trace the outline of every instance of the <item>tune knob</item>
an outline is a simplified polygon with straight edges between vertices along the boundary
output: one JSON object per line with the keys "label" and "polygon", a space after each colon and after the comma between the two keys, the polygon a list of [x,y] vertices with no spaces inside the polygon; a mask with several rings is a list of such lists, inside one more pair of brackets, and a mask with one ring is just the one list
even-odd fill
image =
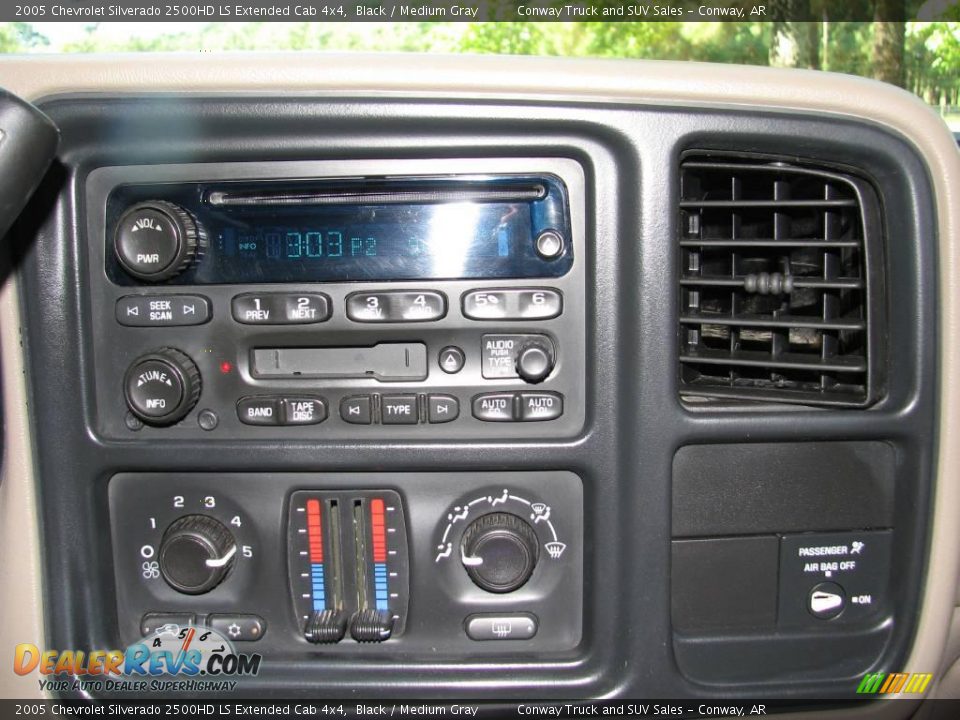
{"label": "tune knob", "polygon": [[520,351],[516,357],[516,369],[519,376],[528,383],[535,384],[544,380],[554,368],[554,361],[552,349],[546,343],[537,341],[526,345]]}
{"label": "tune knob", "polygon": [[515,591],[524,585],[532,574],[538,559],[539,541],[534,530],[526,521],[510,513],[498,512],[485,515],[474,521],[464,532],[461,543],[461,560],[468,574],[476,585],[490,593],[507,593]]}
{"label": "tune knob", "polygon": [[150,201],[134,205],[123,214],[117,224],[114,239],[114,251],[121,266],[131,275],[142,280],[156,282],[172,278],[186,269],[195,259],[206,242],[205,234],[190,213],[178,206],[165,201]]}
{"label": "tune knob", "polygon": [[225,578],[232,566],[237,549],[235,540],[229,530],[214,518],[200,514],[181,517],[168,527],[161,541],[158,556],[159,565],[163,577],[170,586],[181,593],[195,595],[209,592]]}
{"label": "tune knob", "polygon": [[196,365],[189,356],[174,348],[163,348],[139,357],[129,368],[124,379],[124,391],[127,404],[133,414],[149,425],[164,426],[173,424],[185,417],[196,404],[201,392],[201,377]]}

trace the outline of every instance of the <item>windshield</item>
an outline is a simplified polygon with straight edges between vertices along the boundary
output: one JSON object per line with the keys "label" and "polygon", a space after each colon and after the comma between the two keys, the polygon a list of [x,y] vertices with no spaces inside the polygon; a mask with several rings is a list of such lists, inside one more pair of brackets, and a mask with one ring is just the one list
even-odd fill
{"label": "windshield", "polygon": [[[559,22],[579,7],[557,3],[509,3],[514,22],[459,21],[463,17],[504,16],[489,5],[461,9],[456,21],[422,19],[432,17],[451,17],[451,8],[461,6],[438,1],[421,5],[373,4],[350,6],[295,6],[302,13],[314,12],[314,21],[196,22],[213,5],[155,6],[161,16],[148,22],[88,22],[83,15],[70,22],[8,22],[0,24],[0,53],[65,53],[295,51],[463,53],[649,59],[795,67],[853,74],[877,79],[909,89],[937,110],[955,131],[960,131],[960,5],[953,0],[936,0],[920,5],[899,0],[878,0],[867,7],[811,0],[801,3],[771,2],[767,7],[734,2],[731,7],[743,7],[743,19],[680,21],[667,20]],[[619,8],[620,16],[637,15],[642,7],[662,18],[670,6],[642,2],[632,5],[599,2],[594,8]],[[37,19],[63,16],[70,8],[41,2],[30,11]],[[277,12],[295,14],[290,6],[268,0],[256,3],[260,16],[277,17]],[[803,6],[816,21],[793,21],[786,13],[776,14],[777,6]],[[367,22],[387,11],[409,19],[399,22]],[[728,4],[719,3],[687,10],[689,16],[704,16],[704,7],[716,10]],[[764,19],[750,21],[747,7],[760,14]],[[911,17],[937,17],[939,21],[899,20]],[[110,5],[106,13],[130,10]],[[31,8],[16,5],[18,17]],[[895,21],[864,19],[883,17],[885,12]]]}

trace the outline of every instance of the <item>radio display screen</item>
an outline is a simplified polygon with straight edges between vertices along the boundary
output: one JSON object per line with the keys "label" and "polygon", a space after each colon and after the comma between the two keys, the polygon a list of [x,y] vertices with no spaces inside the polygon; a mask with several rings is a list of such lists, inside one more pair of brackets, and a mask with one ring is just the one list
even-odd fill
{"label": "radio display screen", "polygon": [[[253,184],[126,186],[116,189],[108,204],[108,229],[112,214],[118,217],[129,205],[154,199],[176,204],[189,212],[208,237],[202,258],[169,284],[214,284],[459,279],[554,278],[569,272],[573,259],[565,188],[556,177],[505,179],[498,178],[497,184],[411,181],[367,183]],[[557,233],[564,241],[560,252],[549,257],[538,251],[537,239],[545,232]],[[130,284],[122,269],[108,264],[108,272],[119,284]]]}

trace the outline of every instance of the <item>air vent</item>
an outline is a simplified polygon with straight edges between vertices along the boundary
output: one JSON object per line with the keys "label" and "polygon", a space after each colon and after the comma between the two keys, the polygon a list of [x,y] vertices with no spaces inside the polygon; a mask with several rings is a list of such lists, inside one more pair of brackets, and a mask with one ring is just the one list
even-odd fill
{"label": "air vent", "polygon": [[878,311],[871,307],[871,298],[879,295],[880,228],[877,199],[870,185],[858,177],[817,167],[753,157],[687,154],[681,164],[680,230],[681,265],[680,286],[680,386],[682,395],[862,407],[874,401],[878,394],[876,328]]}

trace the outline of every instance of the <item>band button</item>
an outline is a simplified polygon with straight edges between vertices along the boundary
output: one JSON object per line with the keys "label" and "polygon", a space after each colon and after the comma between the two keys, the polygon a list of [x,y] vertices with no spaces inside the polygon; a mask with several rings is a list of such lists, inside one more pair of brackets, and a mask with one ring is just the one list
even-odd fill
{"label": "band button", "polygon": [[242,423],[250,425],[280,425],[280,404],[278,399],[270,397],[247,397],[239,400],[237,406],[238,418]]}

